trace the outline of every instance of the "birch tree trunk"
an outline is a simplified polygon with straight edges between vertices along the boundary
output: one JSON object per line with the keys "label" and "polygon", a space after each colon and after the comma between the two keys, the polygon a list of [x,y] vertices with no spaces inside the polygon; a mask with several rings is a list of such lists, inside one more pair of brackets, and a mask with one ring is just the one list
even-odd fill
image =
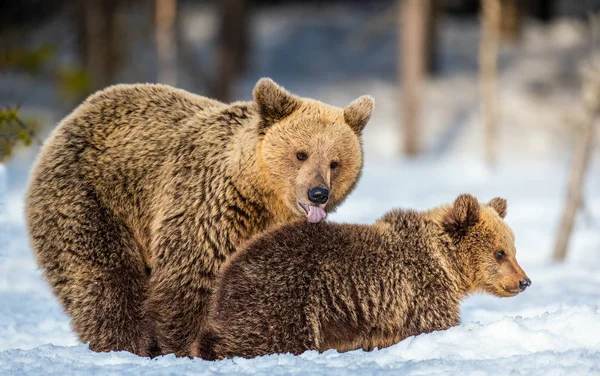
{"label": "birch tree trunk", "polygon": [[583,190],[586,173],[589,163],[594,137],[594,129],[596,125],[597,117],[597,113],[590,114],[586,124],[580,131],[576,141],[571,174],[569,181],[562,217],[556,241],[553,257],[554,261],[563,261],[566,257],[569,243],[573,229],[576,215],[582,204]]}
{"label": "birch tree trunk", "polygon": [[403,150],[409,156],[414,156],[418,154],[420,148],[419,143],[419,133],[422,92],[426,59],[426,50],[425,46],[426,40],[427,16],[429,12],[430,0],[399,0],[401,3],[399,7],[400,45],[398,50],[401,56],[397,61],[402,62],[399,72],[402,95],[404,139]]}
{"label": "birch tree trunk", "polygon": [[499,111],[498,88],[498,81],[497,64],[500,36],[501,0],[482,0],[482,29],[479,52],[480,80],[480,100],[481,112],[484,125],[484,134],[485,156],[486,162],[490,165],[494,165],[497,161]]}
{"label": "birch tree trunk", "polygon": [[576,140],[571,172],[562,216],[557,236],[553,257],[554,261],[562,261],[566,258],[568,247],[575,221],[577,212],[582,207],[585,180],[595,139],[595,132],[600,112],[600,49],[598,45],[600,41],[600,13],[590,15],[591,41],[591,58],[583,77],[582,96],[586,109],[586,118],[584,126],[580,131]]}

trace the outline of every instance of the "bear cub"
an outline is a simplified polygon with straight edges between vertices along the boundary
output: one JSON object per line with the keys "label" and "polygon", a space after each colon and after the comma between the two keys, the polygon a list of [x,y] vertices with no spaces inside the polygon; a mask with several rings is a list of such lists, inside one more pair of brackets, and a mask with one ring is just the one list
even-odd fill
{"label": "bear cub", "polygon": [[471,195],[462,194],[451,204],[423,212],[408,210],[391,210],[373,225],[294,222],[275,228],[255,238],[223,267],[212,302],[207,326],[192,345],[189,353],[210,360],[239,356],[248,358],[274,353],[300,354],[307,350],[325,351],[329,349],[344,351],[359,349],[369,350],[390,346],[410,336],[449,328],[460,323],[459,302],[473,292],[486,292],[499,297],[516,296],[532,283],[517,262],[513,232],[504,221],[507,205],[503,198],[495,198],[484,205]]}

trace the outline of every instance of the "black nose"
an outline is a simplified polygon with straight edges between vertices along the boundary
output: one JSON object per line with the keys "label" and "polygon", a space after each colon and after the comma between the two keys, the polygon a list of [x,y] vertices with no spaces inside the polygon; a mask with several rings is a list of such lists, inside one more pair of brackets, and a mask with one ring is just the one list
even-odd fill
{"label": "black nose", "polygon": [[308,197],[310,201],[316,204],[323,204],[327,202],[329,196],[329,192],[326,188],[320,187],[315,187],[313,188],[308,190]]}
{"label": "black nose", "polygon": [[519,289],[522,291],[524,291],[526,288],[530,286],[532,282],[531,281],[529,278],[522,279],[524,280],[519,281]]}

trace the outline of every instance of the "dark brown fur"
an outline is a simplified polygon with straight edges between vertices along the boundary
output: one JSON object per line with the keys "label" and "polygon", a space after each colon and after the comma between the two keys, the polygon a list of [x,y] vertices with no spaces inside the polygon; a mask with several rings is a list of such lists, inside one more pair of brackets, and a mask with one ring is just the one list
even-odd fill
{"label": "dark brown fur", "polygon": [[[26,204],[27,222],[33,249],[41,269],[66,310],[72,317],[72,325],[82,342],[90,342],[90,348],[97,351],[126,350],[143,356],[170,352],[183,356],[203,323],[217,272],[239,243],[270,226],[306,216],[298,202],[307,200],[307,190],[316,185],[328,186],[331,193],[325,209],[330,211],[340,204],[355,185],[362,167],[360,134],[373,108],[372,100],[363,96],[344,110],[292,95],[268,79],[262,79],[255,86],[253,102],[226,104],[163,85],[117,85],[93,95],[62,121],[46,144],[33,171]],[[307,153],[308,159],[302,163],[296,156],[299,151]],[[332,160],[339,161],[339,167],[331,171]]]}
{"label": "dark brown fur", "polygon": [[[258,236],[232,258],[223,269],[212,304],[207,327],[193,347],[192,353],[207,359],[218,359],[236,356],[251,357],[273,353],[288,353],[299,354],[307,350],[324,351],[330,349],[345,351],[356,349],[370,350],[390,346],[409,336],[446,329],[459,323],[459,304],[461,299],[472,292],[483,291],[500,296],[512,296],[519,292],[519,281],[527,277],[515,260],[514,236],[499,214],[506,214],[505,200],[497,198],[484,206],[471,195],[460,195],[453,204],[422,213],[409,210],[393,210],[372,226],[324,223],[313,225],[300,222],[287,224]],[[495,255],[501,249],[507,254],[505,259],[499,261]]]}

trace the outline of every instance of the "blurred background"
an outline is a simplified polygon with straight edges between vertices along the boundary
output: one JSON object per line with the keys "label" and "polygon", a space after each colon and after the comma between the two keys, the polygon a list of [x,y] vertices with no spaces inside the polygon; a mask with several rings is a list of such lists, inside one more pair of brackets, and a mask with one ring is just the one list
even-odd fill
{"label": "blurred background", "polygon": [[[516,235],[519,262],[534,282],[524,295],[506,301],[489,297],[471,297],[463,304],[463,322],[491,322],[506,316],[541,319],[547,311],[569,321],[588,305],[600,306],[600,140],[597,123],[600,93],[600,20],[600,0],[343,0],[329,1],[249,0],[23,0],[0,2],[0,302],[0,349],[31,349],[46,343],[69,346],[78,344],[65,315],[43,281],[29,248],[23,215],[23,198],[31,166],[45,139],[60,120],[92,92],[115,83],[161,82],[225,101],[250,100],[252,88],[259,77],[268,76],[296,94],[343,107],[362,94],[370,94],[377,100],[373,116],[364,133],[365,169],[357,189],[331,218],[337,221],[371,223],[392,207],[424,209],[451,202],[460,193],[469,192],[486,201],[498,195],[508,199],[508,221]],[[510,334],[500,339],[525,351],[553,346],[542,340],[535,346]],[[573,344],[590,336],[584,324],[580,330],[562,329],[567,337],[555,342]],[[476,340],[471,347],[484,360],[490,355]],[[582,341],[582,351],[589,349],[589,342]]]}
{"label": "blurred background", "polygon": [[[548,205],[552,206],[544,239],[547,259],[564,260],[574,227],[598,229],[599,194],[594,176],[598,173],[598,132],[594,132],[597,103],[599,60],[594,58],[600,42],[600,23],[594,13],[600,9],[600,1],[542,0],[352,0],[341,1],[241,0],[204,1],[192,0],[22,0],[0,3],[0,161],[7,165],[8,190],[18,196],[23,192],[33,158],[54,126],[89,94],[111,84],[133,82],[160,82],[225,101],[250,100],[252,87],[259,77],[269,76],[293,92],[342,107],[364,93],[376,98],[376,109],[364,136],[367,181],[360,186],[382,189],[381,182],[389,182],[390,192],[386,199],[367,194],[368,207],[429,205],[433,198],[420,202],[420,194],[439,191],[439,200],[448,201],[460,190],[477,192],[478,186],[491,188],[495,178],[501,188],[490,193],[526,200],[528,189],[539,198],[545,191],[551,198],[531,215],[541,216]],[[367,221],[377,216],[361,217],[359,200],[338,218]],[[594,247],[600,253],[600,238],[596,237]],[[485,197],[490,189],[480,188]]]}

